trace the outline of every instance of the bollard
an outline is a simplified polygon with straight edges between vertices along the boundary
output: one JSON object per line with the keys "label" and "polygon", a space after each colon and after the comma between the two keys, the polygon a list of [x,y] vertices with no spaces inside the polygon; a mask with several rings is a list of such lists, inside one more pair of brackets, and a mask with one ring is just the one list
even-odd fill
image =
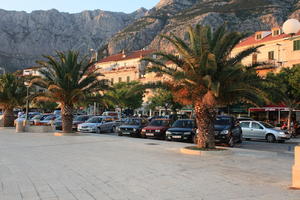
{"label": "bollard", "polygon": [[16,131],[17,133],[24,132],[24,128],[23,121],[16,121]]}
{"label": "bollard", "polygon": [[292,171],[292,189],[300,189],[300,146],[296,146],[298,147],[295,147],[295,161]]}

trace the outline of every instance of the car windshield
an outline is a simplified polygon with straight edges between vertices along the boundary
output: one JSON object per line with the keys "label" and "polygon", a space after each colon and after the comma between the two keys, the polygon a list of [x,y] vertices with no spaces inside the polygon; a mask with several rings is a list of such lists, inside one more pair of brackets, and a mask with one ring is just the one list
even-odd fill
{"label": "car windshield", "polygon": [[84,121],[88,120],[88,116],[76,116],[74,119],[74,121]]}
{"label": "car windshield", "polygon": [[127,119],[125,123],[127,125],[140,125],[141,124],[141,120],[139,119]]}
{"label": "car windshield", "polygon": [[178,120],[175,122],[174,123],[172,127],[177,128],[194,128],[195,126],[195,122],[192,120]]}
{"label": "car windshield", "polygon": [[85,122],[87,123],[100,123],[102,120],[102,118],[98,117],[94,117],[90,118],[90,119]]}
{"label": "car windshield", "polygon": [[227,117],[228,118],[222,117],[217,117],[214,123],[216,125],[222,125],[222,126],[226,125],[230,125],[231,123],[231,119]]}
{"label": "car windshield", "polygon": [[167,120],[154,120],[148,125],[153,126],[168,126],[169,125],[169,121]]}
{"label": "car windshield", "polygon": [[270,124],[264,122],[260,122],[264,127],[269,128],[276,128]]}
{"label": "car windshield", "polygon": [[50,115],[46,117],[45,116],[44,120],[51,120],[56,117],[53,117],[55,116]]}
{"label": "car windshield", "polygon": [[40,115],[36,115],[32,118],[33,120],[38,119],[40,119],[44,116]]}

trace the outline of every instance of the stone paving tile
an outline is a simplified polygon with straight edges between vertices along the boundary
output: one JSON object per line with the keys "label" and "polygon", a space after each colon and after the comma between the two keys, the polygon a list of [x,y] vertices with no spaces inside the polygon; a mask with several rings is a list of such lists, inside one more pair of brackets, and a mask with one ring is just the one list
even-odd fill
{"label": "stone paving tile", "polygon": [[[0,200],[32,200],[36,199],[43,200],[165,200],[187,200],[194,199],[213,200],[217,199],[244,200],[300,200],[300,191],[291,191],[287,189],[290,183],[291,169],[293,162],[292,157],[276,156],[270,157],[262,152],[258,155],[250,151],[243,153],[203,157],[191,156],[179,154],[178,149],[188,144],[151,140],[147,140],[105,135],[94,135],[90,134],[70,137],[55,137],[51,134],[33,134],[29,133],[17,134],[12,130],[0,130]],[[152,142],[158,145],[147,145]],[[234,153],[240,149],[234,149]]]}

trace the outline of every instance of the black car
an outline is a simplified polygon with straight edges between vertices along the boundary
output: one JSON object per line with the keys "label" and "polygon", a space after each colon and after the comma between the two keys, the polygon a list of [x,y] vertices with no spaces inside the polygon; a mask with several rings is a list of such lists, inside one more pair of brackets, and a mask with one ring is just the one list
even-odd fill
{"label": "black car", "polygon": [[191,119],[182,119],[174,122],[171,128],[169,128],[166,132],[166,140],[179,141],[183,141],[194,142],[196,131],[196,125],[195,120]]}
{"label": "black car", "polygon": [[118,127],[117,126],[117,131],[119,136],[123,136],[124,135],[134,137],[141,137],[141,132],[142,128],[144,128],[148,123],[149,122],[145,119],[141,118],[127,118],[124,123]]}
{"label": "black car", "polygon": [[223,143],[225,143],[232,147],[236,144],[234,143],[241,143],[242,141],[242,130],[238,123],[238,121],[232,116],[217,116],[215,122],[214,121],[214,126],[215,136],[216,142]]}

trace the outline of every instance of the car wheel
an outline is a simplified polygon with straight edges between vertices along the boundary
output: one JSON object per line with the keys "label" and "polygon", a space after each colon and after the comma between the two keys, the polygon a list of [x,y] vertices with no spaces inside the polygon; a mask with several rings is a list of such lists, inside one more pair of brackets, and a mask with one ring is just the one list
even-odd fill
{"label": "car wheel", "polygon": [[97,134],[101,134],[101,128],[99,126],[97,129],[96,127],[96,132]]}
{"label": "car wheel", "polygon": [[119,131],[118,136],[122,136],[124,135],[120,132]]}
{"label": "car wheel", "polygon": [[276,141],[276,139],[274,135],[272,134],[267,134],[266,138],[267,142],[272,143]]}
{"label": "car wheel", "polygon": [[281,143],[285,143],[285,140],[280,140],[277,142]]}
{"label": "car wheel", "polygon": [[228,142],[229,147],[234,147],[235,145],[234,137],[230,137],[229,141]]}

